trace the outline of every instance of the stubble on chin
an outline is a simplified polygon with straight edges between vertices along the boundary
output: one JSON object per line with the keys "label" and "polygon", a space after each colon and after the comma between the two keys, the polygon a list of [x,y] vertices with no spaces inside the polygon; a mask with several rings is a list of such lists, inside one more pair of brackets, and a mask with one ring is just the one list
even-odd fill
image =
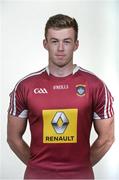
{"label": "stubble on chin", "polygon": [[56,61],[56,62],[50,59],[49,61],[49,65],[52,65],[50,66],[55,65],[57,67],[61,68],[67,66],[69,64],[71,64],[72,66],[73,62],[72,57],[70,60],[63,62],[64,60],[57,61],[59,60]]}

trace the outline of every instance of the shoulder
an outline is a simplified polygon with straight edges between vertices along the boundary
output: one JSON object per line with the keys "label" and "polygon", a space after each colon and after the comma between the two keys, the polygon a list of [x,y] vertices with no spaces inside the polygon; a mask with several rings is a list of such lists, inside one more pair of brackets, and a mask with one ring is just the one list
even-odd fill
{"label": "shoulder", "polygon": [[107,87],[104,81],[98,77],[95,73],[92,72],[82,68],[83,67],[79,67],[79,69],[77,73],[77,78],[84,82],[86,85],[87,83],[87,87],[91,89],[90,90],[92,93],[101,91],[105,91],[107,88]]}
{"label": "shoulder", "polygon": [[103,80],[101,79],[94,73],[81,67],[80,66],[78,72],[81,77],[82,75],[82,79],[83,77],[87,82],[91,83],[90,82],[93,84],[96,84],[94,83],[99,84],[97,83],[101,84],[99,83],[104,84]]}
{"label": "shoulder", "polygon": [[15,88],[15,91],[18,87],[22,87],[22,88],[26,86],[28,86],[32,84],[41,78],[42,78],[42,76],[46,73],[47,69],[45,68],[42,69],[42,70],[35,72],[29,74],[19,80],[15,86],[14,90]]}

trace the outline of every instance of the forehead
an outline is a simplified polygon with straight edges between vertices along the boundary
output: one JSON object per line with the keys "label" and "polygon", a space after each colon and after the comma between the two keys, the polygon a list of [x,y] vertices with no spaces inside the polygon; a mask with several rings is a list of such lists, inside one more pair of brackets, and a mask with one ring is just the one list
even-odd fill
{"label": "forehead", "polygon": [[48,29],[47,38],[51,39],[49,38],[63,39],[70,38],[74,39],[75,37],[75,32],[73,28],[68,28],[58,29],[50,28]]}

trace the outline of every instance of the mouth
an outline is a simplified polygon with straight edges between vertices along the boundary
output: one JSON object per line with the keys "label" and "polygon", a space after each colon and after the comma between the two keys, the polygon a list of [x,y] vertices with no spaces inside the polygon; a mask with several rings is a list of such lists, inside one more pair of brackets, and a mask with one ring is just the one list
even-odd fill
{"label": "mouth", "polygon": [[57,53],[56,57],[62,58],[66,56],[63,54],[58,54]]}
{"label": "mouth", "polygon": [[56,56],[66,56],[63,54],[56,54]]}

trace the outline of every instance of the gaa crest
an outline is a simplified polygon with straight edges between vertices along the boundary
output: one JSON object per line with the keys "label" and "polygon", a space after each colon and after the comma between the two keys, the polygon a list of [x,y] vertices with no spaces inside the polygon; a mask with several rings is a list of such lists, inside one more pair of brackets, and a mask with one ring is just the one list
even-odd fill
{"label": "gaa crest", "polygon": [[85,96],[86,92],[86,85],[85,85],[80,84],[76,86],[76,94],[79,96]]}

